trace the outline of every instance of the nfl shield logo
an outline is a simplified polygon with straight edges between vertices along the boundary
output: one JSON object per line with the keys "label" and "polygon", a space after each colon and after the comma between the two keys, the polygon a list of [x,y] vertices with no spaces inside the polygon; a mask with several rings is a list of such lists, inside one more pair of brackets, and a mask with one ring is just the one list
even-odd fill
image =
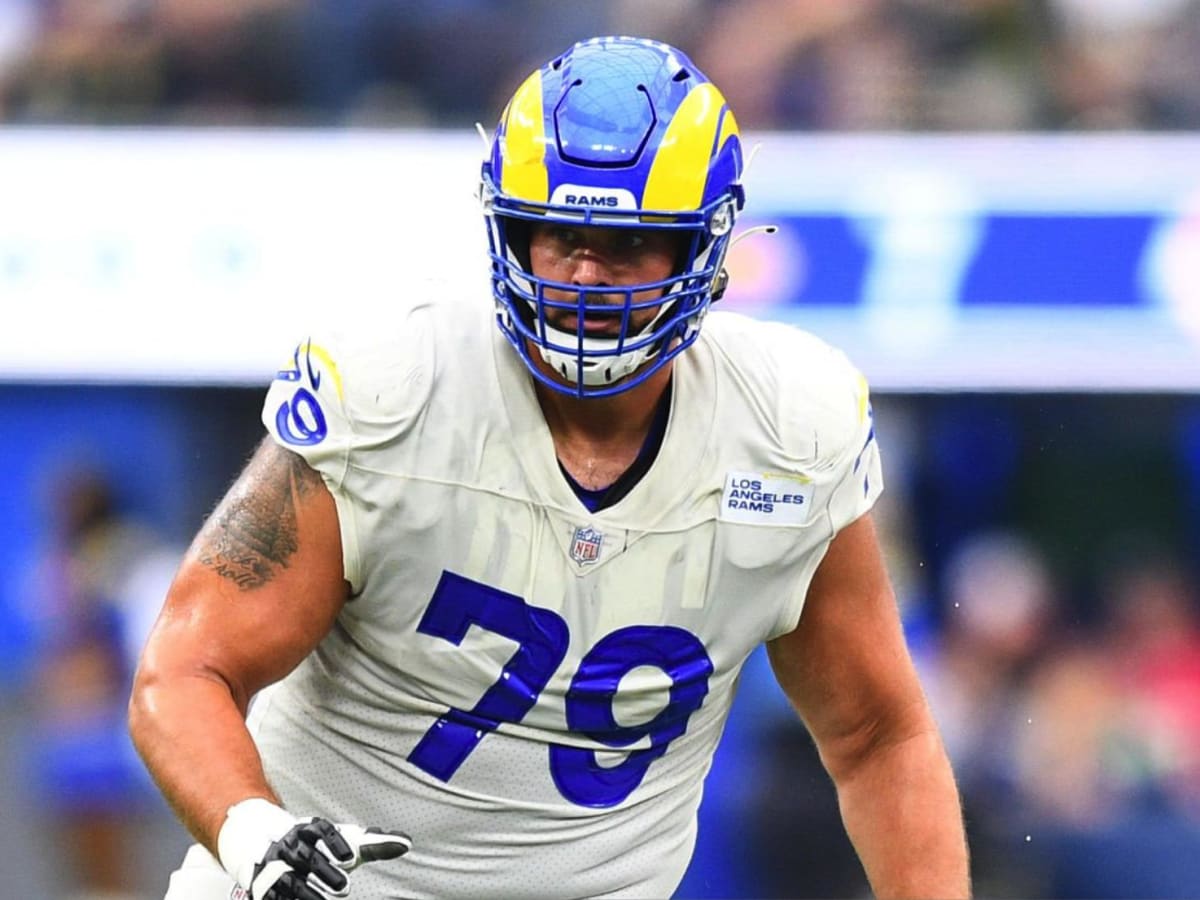
{"label": "nfl shield logo", "polygon": [[598,559],[604,535],[588,526],[581,526],[575,530],[571,547],[571,558],[580,565],[595,563]]}

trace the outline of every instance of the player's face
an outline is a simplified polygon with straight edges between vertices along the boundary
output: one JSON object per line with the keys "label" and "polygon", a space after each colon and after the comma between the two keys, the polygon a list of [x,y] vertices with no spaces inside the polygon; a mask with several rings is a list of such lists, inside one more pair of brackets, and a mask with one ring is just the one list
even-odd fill
{"label": "player's face", "polygon": [[[673,274],[679,245],[677,236],[657,230],[564,225],[560,223],[538,223],[532,227],[530,243],[531,272],[538,278],[585,287],[609,286],[618,287],[665,280]],[[625,293],[590,295],[589,302],[603,302],[614,307],[613,315],[587,315],[584,324],[584,333],[597,337],[616,336],[620,331],[620,310],[625,304]],[[568,309],[552,309],[547,312],[548,324],[560,330],[573,332],[578,328],[577,315]],[[657,306],[633,311],[629,332],[636,333],[655,317]],[[557,301],[575,301],[578,295],[568,291],[547,288],[546,299]],[[633,303],[650,301],[662,296],[662,288],[633,293]]]}

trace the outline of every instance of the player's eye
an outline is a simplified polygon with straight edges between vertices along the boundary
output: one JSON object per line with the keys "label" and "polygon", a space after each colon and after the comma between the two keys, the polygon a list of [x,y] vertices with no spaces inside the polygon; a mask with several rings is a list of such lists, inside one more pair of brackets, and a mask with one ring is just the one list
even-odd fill
{"label": "player's eye", "polygon": [[619,245],[622,250],[629,251],[639,251],[645,248],[647,244],[647,240],[646,236],[643,232],[636,230],[630,230],[622,233],[621,239]]}
{"label": "player's eye", "polygon": [[553,240],[562,244],[573,246],[579,243],[581,239],[580,232],[576,229],[564,226],[555,226],[550,229],[549,235]]}

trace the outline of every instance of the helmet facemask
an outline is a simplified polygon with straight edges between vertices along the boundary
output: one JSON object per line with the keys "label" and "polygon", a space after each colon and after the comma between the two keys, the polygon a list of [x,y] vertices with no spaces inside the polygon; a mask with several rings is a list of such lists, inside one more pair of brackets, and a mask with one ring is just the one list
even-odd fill
{"label": "helmet facemask", "polygon": [[[508,210],[497,204],[495,193],[485,170],[483,195],[489,230],[493,290],[498,325],[539,380],[561,392],[583,397],[612,395],[638,385],[692,344],[711,302],[721,295],[713,287],[724,283],[723,265],[734,217],[734,202],[684,217],[676,213],[637,213],[620,216],[607,209],[602,214],[570,207]],[[664,280],[624,285],[579,285],[535,277],[530,266],[529,237],[533,223],[551,221],[581,226],[670,230],[681,239],[674,273]],[[615,336],[589,336],[584,329],[586,318],[620,317],[620,329]],[[556,309],[572,314],[578,326],[566,332],[549,324]],[[635,331],[634,323],[644,310],[655,310],[654,316]],[[536,363],[534,354],[558,377],[550,379]]]}

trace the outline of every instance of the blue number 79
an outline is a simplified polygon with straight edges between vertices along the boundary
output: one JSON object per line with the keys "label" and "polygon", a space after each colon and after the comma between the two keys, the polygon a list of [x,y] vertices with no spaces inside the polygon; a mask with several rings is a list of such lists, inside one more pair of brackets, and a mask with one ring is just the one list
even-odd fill
{"label": "blue number 79", "polygon": [[[693,634],[674,626],[640,626],[622,628],[606,636],[583,657],[566,696],[567,725],[610,747],[622,748],[649,736],[650,747],[631,751],[618,766],[600,766],[593,751],[551,744],[549,764],[555,784],[566,799],[581,806],[608,807],[620,803],[641,783],[650,764],[665,753],[670,742],[685,732],[690,715],[702,705],[713,668],[703,644]],[[565,656],[569,641],[568,625],[556,612],[528,605],[523,598],[445,571],[416,630],[460,645],[472,624],[514,640],[519,646],[497,679],[470,711],[451,708],[433,724],[409,754],[408,761],[443,781],[448,781],[481,740],[503,722],[519,722],[528,713]],[[672,682],[667,706],[648,723],[621,728],[611,710],[621,678],[639,666],[655,666],[668,673]]]}

